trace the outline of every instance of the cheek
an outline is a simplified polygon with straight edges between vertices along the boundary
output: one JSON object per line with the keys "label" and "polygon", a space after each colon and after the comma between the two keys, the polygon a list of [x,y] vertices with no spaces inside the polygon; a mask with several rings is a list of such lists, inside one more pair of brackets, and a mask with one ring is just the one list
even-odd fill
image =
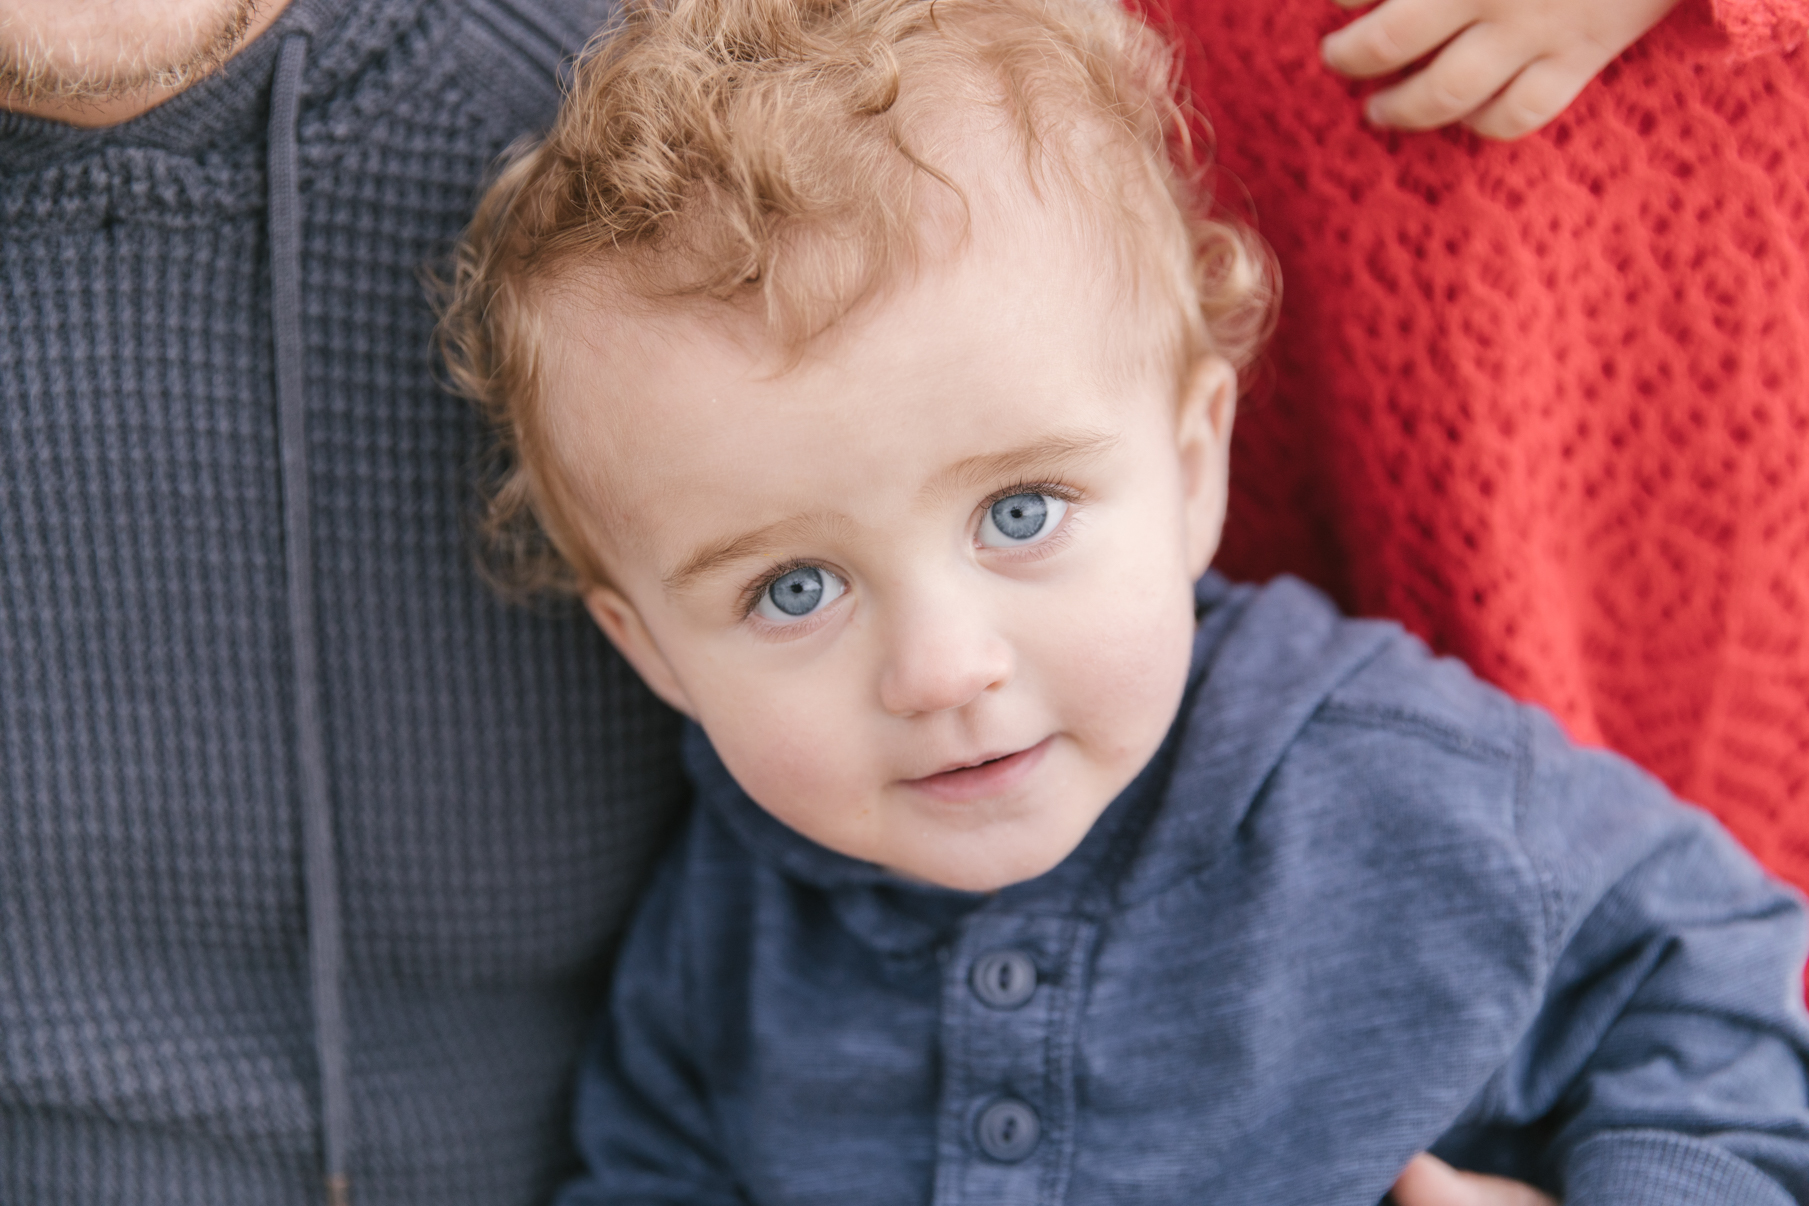
{"label": "cheek", "polygon": [[816,724],[796,726],[751,725],[719,739],[711,732],[721,758],[744,791],[765,811],[796,832],[825,847],[859,859],[877,859],[882,853],[873,839],[877,822],[874,796],[862,773],[872,768],[863,762],[855,734],[835,731],[831,718],[818,716]]}
{"label": "cheek", "polygon": [[765,806],[782,808],[792,798],[816,796],[834,788],[838,779],[832,753],[839,746],[835,737],[800,716],[791,724],[768,717],[753,717],[738,725],[706,721],[706,728],[724,762],[749,794]]}
{"label": "cheek", "polygon": [[815,827],[799,813],[843,811],[859,797],[868,742],[857,720],[860,715],[834,681],[824,682],[821,674],[789,674],[712,680],[706,689],[706,704],[699,706],[699,719],[722,760],[750,797],[781,819],[815,837]]}
{"label": "cheek", "polygon": [[1145,757],[1170,726],[1186,678],[1195,630],[1191,582],[1180,568],[1151,580],[1149,562],[1124,565],[1122,572],[1089,575],[1091,586],[1063,606],[1065,623],[1052,627],[1040,642],[1041,677],[1053,689],[1067,726],[1094,739],[1101,757]]}

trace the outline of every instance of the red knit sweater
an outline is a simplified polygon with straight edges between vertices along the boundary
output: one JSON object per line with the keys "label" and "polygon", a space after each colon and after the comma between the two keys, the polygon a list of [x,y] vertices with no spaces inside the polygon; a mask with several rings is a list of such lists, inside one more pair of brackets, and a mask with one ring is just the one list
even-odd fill
{"label": "red knit sweater", "polygon": [[1356,612],[1391,615],[1517,695],[1548,705],[1579,739],[1616,746],[1716,813],[1774,870],[1809,887],[1809,206],[1809,51],[1795,48],[1809,20],[1809,0],[1687,0],[1543,131],[1517,143],[1487,143],[1462,130],[1394,135],[1365,127],[1353,86],[1322,67],[1316,41],[1346,18],[1326,0],[1170,0],[1197,99],[1217,130],[1218,158],[1278,253],[1286,285],[1281,328],[1236,433],[1232,514],[1219,565],[1240,577],[1292,571],[1327,586]]}

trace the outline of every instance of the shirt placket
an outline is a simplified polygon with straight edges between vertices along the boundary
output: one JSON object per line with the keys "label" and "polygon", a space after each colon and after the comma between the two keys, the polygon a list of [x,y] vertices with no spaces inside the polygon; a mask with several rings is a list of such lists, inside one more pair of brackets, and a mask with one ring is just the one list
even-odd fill
{"label": "shirt placket", "polygon": [[966,917],[942,952],[941,1075],[935,1203],[939,1206],[1052,1206],[1062,1200],[1072,1159],[1074,1135],[1074,1035],[1095,925],[1073,919],[982,913]]}

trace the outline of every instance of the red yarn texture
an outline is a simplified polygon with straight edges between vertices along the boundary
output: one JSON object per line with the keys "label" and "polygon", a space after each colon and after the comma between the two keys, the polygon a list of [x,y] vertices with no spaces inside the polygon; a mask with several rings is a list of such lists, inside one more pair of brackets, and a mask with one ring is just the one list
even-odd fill
{"label": "red yarn texture", "polygon": [[1578,739],[1617,747],[1714,812],[1777,873],[1809,887],[1809,323],[1809,51],[1797,49],[1809,3],[1689,0],[1606,70],[1552,126],[1517,143],[1488,143],[1460,129],[1420,134],[1381,133],[1362,124],[1357,86],[1322,67],[1317,40],[1348,18],[1326,0],[1171,0],[1194,96],[1216,130],[1221,196],[1240,209],[1239,188],[1280,259],[1286,290],[1279,332],[1237,424],[1231,516],[1219,565],[1234,576],[1261,578],[1289,570],[1327,587],[1355,612],[1391,616],[1515,694],[1547,705]]}
{"label": "red yarn texture", "polygon": [[1713,0],[1713,17],[1729,38],[1733,55],[1737,58],[1747,58],[1778,50],[1792,49],[1802,40],[1809,23],[1809,4],[1802,0]]}

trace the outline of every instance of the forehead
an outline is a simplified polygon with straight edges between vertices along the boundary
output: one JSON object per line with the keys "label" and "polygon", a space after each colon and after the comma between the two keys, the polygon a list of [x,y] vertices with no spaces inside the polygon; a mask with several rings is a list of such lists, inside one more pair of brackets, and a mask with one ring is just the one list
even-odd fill
{"label": "forehead", "polygon": [[548,434],[561,473],[588,514],[602,519],[596,534],[607,556],[631,551],[664,560],[712,524],[752,525],[811,511],[857,519],[863,507],[900,506],[953,463],[1012,450],[1045,437],[1108,432],[1132,398],[1151,395],[1149,378],[1173,375],[1157,356],[1124,357],[1125,342],[1138,343],[1139,311],[1120,272],[1065,211],[1027,195],[975,205],[964,235],[854,311],[794,359],[766,338],[758,315],[720,301],[662,308],[609,306],[606,293],[574,284],[549,297],[545,388]]}

